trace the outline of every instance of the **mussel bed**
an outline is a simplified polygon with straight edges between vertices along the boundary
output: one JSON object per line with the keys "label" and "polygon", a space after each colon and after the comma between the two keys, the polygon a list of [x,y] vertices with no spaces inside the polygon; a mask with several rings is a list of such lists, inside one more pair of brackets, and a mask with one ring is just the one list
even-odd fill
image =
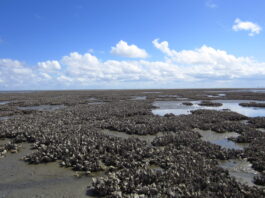
{"label": "mussel bed", "polygon": [[[255,185],[251,186],[238,182],[227,170],[219,166],[219,160],[228,160],[247,159],[259,174],[254,179],[254,183],[260,186],[265,185],[265,142],[265,133],[256,129],[264,127],[264,117],[252,118],[230,111],[196,110],[188,115],[181,115],[167,114],[163,116],[154,115],[152,112],[154,100],[162,94],[170,96],[174,95],[184,98],[189,98],[205,100],[201,90],[173,90],[147,91],[148,95],[145,100],[131,100],[133,96],[140,95],[144,91],[131,90],[129,91],[92,91],[38,92],[19,94],[12,93],[0,95],[0,99],[17,101],[0,106],[2,116],[11,116],[10,119],[0,120],[0,139],[8,138],[10,142],[0,145],[0,154],[1,160],[5,160],[5,156],[19,151],[19,145],[26,142],[31,144],[32,152],[24,156],[23,160],[30,164],[59,163],[61,167],[71,168],[75,171],[83,172],[91,178],[95,172],[101,171],[105,172],[105,176],[93,178],[92,183],[88,181],[87,194],[91,196],[118,197],[200,197],[204,198],[211,197],[233,197],[237,198],[246,197],[265,197],[265,190]],[[241,150],[225,148],[201,139],[201,135],[193,129],[209,130],[219,133],[237,132],[239,136],[229,138],[236,143],[248,143],[249,146]],[[64,108],[47,111],[40,111],[33,109],[18,109],[19,106],[37,106],[50,104],[55,105],[64,105]],[[228,92],[221,98],[228,99],[240,98],[248,100],[250,94],[241,94],[236,95],[232,92]],[[104,133],[103,130],[109,130],[127,134],[126,138]],[[89,105],[86,98],[96,98],[100,101],[107,101],[107,102],[94,105]],[[258,93],[251,93],[254,99],[265,100],[265,95]],[[150,142],[143,137],[148,135],[153,137]],[[241,121],[248,120],[248,125]]]}

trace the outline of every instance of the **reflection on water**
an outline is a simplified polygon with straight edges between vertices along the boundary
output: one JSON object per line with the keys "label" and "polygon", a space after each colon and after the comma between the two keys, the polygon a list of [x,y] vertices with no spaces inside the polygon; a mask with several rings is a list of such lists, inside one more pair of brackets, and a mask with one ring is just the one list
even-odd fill
{"label": "reflection on water", "polygon": [[2,105],[10,103],[10,101],[0,101],[0,105]]}
{"label": "reflection on water", "polygon": [[41,105],[37,106],[32,106],[22,107],[18,107],[18,109],[23,110],[31,110],[46,111],[51,111],[61,109],[65,107],[64,105]]}
{"label": "reflection on water", "polygon": [[255,176],[259,173],[253,169],[252,170],[251,163],[246,160],[242,159],[237,159],[235,160],[230,160],[220,161],[219,166],[229,171],[230,175],[234,177],[239,182],[246,184],[250,186],[256,186],[253,182],[254,176]]}
{"label": "reflection on water", "polygon": [[91,182],[91,177],[84,177],[78,178],[74,177],[74,172],[69,169],[59,167],[57,162],[45,164],[35,165],[30,165],[20,160],[23,156],[31,152],[29,144],[23,144],[20,152],[15,154],[8,153],[5,158],[0,159],[0,196],[8,198],[14,197],[18,198],[37,197],[49,197],[53,198],[62,197],[89,197],[86,194],[87,187]]}
{"label": "reflection on water", "polygon": [[13,116],[2,116],[1,118],[0,116],[0,121],[3,120],[7,120],[11,118]]}
{"label": "reflection on water", "polygon": [[216,90],[206,91],[209,92],[218,92],[216,93],[223,92],[248,92],[261,93],[265,93],[265,89],[236,89],[234,90]]}
{"label": "reflection on water", "polygon": [[146,100],[146,96],[133,96],[132,95],[131,100]]}
{"label": "reflection on water", "polygon": [[153,113],[157,115],[162,115],[162,116],[168,113],[172,113],[176,115],[186,114],[190,114],[192,110],[204,109],[215,110],[229,109],[230,110],[241,114],[250,117],[265,116],[265,109],[263,108],[251,107],[243,107],[239,105],[239,103],[246,102],[254,102],[251,100],[213,100],[211,101],[221,103],[224,105],[217,107],[213,107],[203,106],[197,105],[202,101],[189,101],[193,103],[193,105],[191,106],[187,106],[182,104],[183,101],[156,101],[152,104],[157,107],[159,108],[157,109],[152,110]]}
{"label": "reflection on water", "polygon": [[94,105],[100,104],[104,104],[106,103],[101,101],[97,101],[95,102],[91,102],[87,103],[90,105],[93,104],[91,105],[96,104]]}
{"label": "reflection on water", "polygon": [[249,144],[246,144],[236,143],[227,139],[230,137],[238,137],[239,135],[239,134],[234,132],[220,133],[214,132],[210,130],[205,130],[195,129],[193,130],[199,132],[202,137],[202,140],[211,142],[211,143],[219,145],[224,148],[232,149],[243,150]]}
{"label": "reflection on water", "polygon": [[213,98],[217,97],[215,98],[222,97],[226,96],[227,95],[223,93],[219,93],[221,94],[213,95],[207,95],[207,97]]}
{"label": "reflection on water", "polygon": [[142,92],[145,93],[150,93],[153,94],[151,93],[157,94],[155,93],[160,93],[162,92],[154,91],[148,91],[146,92]]}

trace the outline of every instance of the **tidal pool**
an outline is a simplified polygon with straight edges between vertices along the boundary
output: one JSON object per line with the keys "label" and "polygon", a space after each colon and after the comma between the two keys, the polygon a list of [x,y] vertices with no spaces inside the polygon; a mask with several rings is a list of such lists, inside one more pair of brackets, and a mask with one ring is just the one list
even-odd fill
{"label": "tidal pool", "polygon": [[214,98],[223,97],[227,95],[223,93],[219,93],[221,94],[213,95],[207,95],[207,97]]}
{"label": "tidal pool", "polygon": [[146,100],[147,97],[145,96],[133,96],[132,95],[131,100]]}
{"label": "tidal pool", "polygon": [[[30,146],[29,144],[23,144],[19,152],[15,154],[7,153],[6,157],[0,159],[0,197],[11,198],[17,198],[40,197],[49,197],[53,198],[62,197],[68,198],[73,197],[87,198],[86,191],[87,193],[87,186],[91,184],[93,178],[85,176],[78,178],[74,176],[75,172],[67,168],[63,168],[59,167],[58,162],[49,163],[45,164],[34,165],[30,165],[20,159],[25,155],[31,153]],[[6,140],[1,140],[2,145]]]}
{"label": "tidal pool", "polygon": [[18,107],[18,109],[23,110],[30,110],[45,111],[51,111],[61,109],[66,107],[63,105],[40,105],[38,106],[32,106],[22,107]]}
{"label": "tidal pool", "polygon": [[205,130],[195,129],[193,130],[199,132],[202,137],[201,138],[202,140],[210,142],[214,144],[220,145],[221,147],[231,149],[243,150],[244,148],[248,146],[248,144],[246,144],[236,143],[227,139],[230,137],[238,137],[240,134],[233,132],[219,133],[209,130]]}
{"label": "tidal pool", "polygon": [[0,101],[0,105],[4,105],[10,103],[10,101]]}
{"label": "tidal pool", "polygon": [[259,173],[253,169],[252,168],[252,164],[245,159],[237,159],[235,160],[231,160],[219,161],[219,166],[229,171],[229,174],[234,177],[238,182],[243,183],[250,186],[256,186],[253,182],[254,176],[258,175]]}
{"label": "tidal pool", "polygon": [[1,118],[0,116],[0,121],[3,120],[7,120],[11,118],[13,116],[2,116]]}
{"label": "tidal pool", "polygon": [[[161,115],[162,116],[168,113],[172,113],[176,115],[186,114],[190,114],[192,112],[191,111],[200,109],[219,110],[228,109],[246,116],[251,117],[265,116],[265,109],[263,108],[251,107],[243,107],[239,105],[239,103],[246,102],[253,102],[253,100],[212,100],[212,102],[216,102],[224,104],[222,106],[216,107],[201,106],[198,104],[202,101],[188,101],[194,104],[192,106],[188,106],[181,104],[186,101],[156,101],[152,104],[157,107],[159,108],[157,109],[153,109],[152,112],[157,115]],[[264,102],[262,101],[254,101],[257,102]]]}

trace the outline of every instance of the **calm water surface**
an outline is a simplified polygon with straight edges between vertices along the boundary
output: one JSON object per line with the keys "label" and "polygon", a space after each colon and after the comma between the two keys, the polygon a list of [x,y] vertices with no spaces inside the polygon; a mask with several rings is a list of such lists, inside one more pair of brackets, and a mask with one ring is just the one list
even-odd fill
{"label": "calm water surface", "polygon": [[243,100],[211,100],[214,102],[218,102],[223,104],[222,106],[218,107],[210,107],[197,105],[202,101],[189,101],[193,103],[193,105],[192,106],[188,106],[181,104],[185,101],[156,101],[152,104],[155,106],[159,108],[157,109],[153,109],[152,112],[157,115],[161,115],[162,116],[168,113],[172,113],[176,115],[186,114],[190,114],[192,112],[191,111],[200,109],[219,110],[228,109],[232,111],[236,112],[249,117],[265,116],[265,108],[249,107],[243,107],[239,105],[239,103],[246,102],[265,102],[263,101]]}

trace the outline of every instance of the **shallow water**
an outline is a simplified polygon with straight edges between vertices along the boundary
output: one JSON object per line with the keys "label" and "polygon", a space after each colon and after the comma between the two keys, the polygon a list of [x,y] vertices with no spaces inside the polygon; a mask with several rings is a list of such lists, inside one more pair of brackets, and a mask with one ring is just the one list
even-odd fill
{"label": "shallow water", "polygon": [[209,130],[205,130],[195,129],[193,130],[199,132],[202,137],[201,138],[202,140],[210,142],[214,144],[220,145],[221,147],[231,149],[243,150],[244,148],[248,146],[248,144],[242,144],[236,143],[227,139],[230,137],[238,137],[240,134],[233,132],[219,133]]}
{"label": "shallow water", "polygon": [[131,100],[146,100],[147,97],[145,96],[133,96],[132,95]]}
{"label": "shallow water", "polygon": [[106,103],[101,101],[98,101],[94,102],[90,102],[87,104],[91,105],[95,104],[94,105],[100,104],[104,104]]}
{"label": "shallow water", "polygon": [[2,116],[1,118],[0,116],[0,121],[3,120],[7,120],[11,118],[13,116]]}
{"label": "shallow water", "polygon": [[10,101],[0,101],[0,105],[2,105],[10,103]]}
{"label": "shallow water", "polygon": [[87,187],[92,181],[91,177],[86,177],[76,178],[73,171],[69,169],[59,167],[58,163],[56,162],[46,164],[34,165],[30,165],[19,159],[25,155],[31,152],[29,144],[22,144],[21,152],[14,154],[8,153],[6,157],[0,159],[0,193],[0,197],[11,198],[46,197],[57,198],[66,197],[88,197],[86,195]]}
{"label": "shallow water", "polygon": [[216,93],[223,92],[248,92],[261,93],[265,93],[265,89],[236,89],[234,90],[218,90],[206,91],[209,92],[218,92]]}
{"label": "shallow water", "polygon": [[[159,108],[157,109],[153,109],[152,112],[157,115],[161,115],[162,116],[168,113],[172,113],[176,115],[186,114],[190,114],[192,110],[204,109],[215,110],[219,110],[228,109],[232,111],[236,112],[249,117],[265,116],[265,109],[263,108],[251,107],[243,107],[239,105],[239,103],[246,102],[253,102],[253,100],[211,100],[214,102],[218,102],[223,104],[224,105],[217,107],[213,107],[203,106],[197,105],[202,101],[189,101],[193,103],[193,105],[191,106],[186,106],[181,103],[185,101],[156,101],[152,104],[157,107]],[[258,102],[263,102],[261,101],[255,101]]]}
{"label": "shallow water", "polygon": [[223,97],[227,95],[223,93],[219,93],[221,94],[213,95],[207,95],[207,97],[214,98]]}
{"label": "shallow water", "polygon": [[246,184],[250,186],[256,186],[253,182],[254,176],[258,175],[259,173],[253,169],[251,167],[251,163],[244,159],[237,159],[235,160],[230,160],[220,161],[219,166],[229,171],[230,175],[234,177],[238,182]]}
{"label": "shallow water", "polygon": [[257,128],[258,131],[265,133],[265,128]]}
{"label": "shallow water", "polygon": [[145,93],[152,93],[150,94],[155,93],[160,93],[162,92],[154,91],[150,91],[148,92],[142,92]]}
{"label": "shallow water", "polygon": [[45,111],[51,111],[61,109],[66,107],[63,105],[40,105],[38,106],[32,106],[22,107],[18,107],[18,109],[23,110],[30,110]]}

